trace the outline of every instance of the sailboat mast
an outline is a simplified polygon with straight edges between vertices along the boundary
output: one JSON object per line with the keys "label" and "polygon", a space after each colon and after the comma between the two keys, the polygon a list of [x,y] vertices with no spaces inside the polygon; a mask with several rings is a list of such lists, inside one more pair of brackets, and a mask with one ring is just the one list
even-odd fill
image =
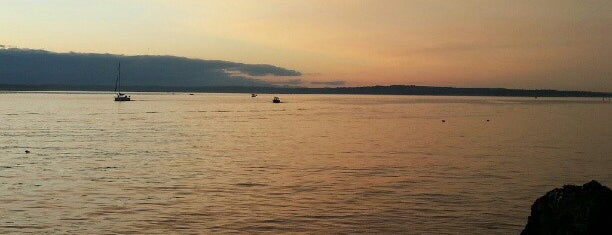
{"label": "sailboat mast", "polygon": [[116,76],[115,85],[114,92],[117,92],[118,88],[118,85],[119,75]]}
{"label": "sailboat mast", "polygon": [[120,77],[121,73],[120,68],[120,63],[119,61],[118,68],[118,72],[115,85],[115,92],[119,92],[120,94]]}

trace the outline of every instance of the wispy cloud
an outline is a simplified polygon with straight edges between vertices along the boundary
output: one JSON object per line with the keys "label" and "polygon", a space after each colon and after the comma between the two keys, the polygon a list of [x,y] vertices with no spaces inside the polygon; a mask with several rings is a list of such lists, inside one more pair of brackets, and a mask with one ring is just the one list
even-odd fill
{"label": "wispy cloud", "polygon": [[346,81],[341,81],[337,80],[339,81],[316,81],[310,82],[310,84],[315,85],[327,85],[338,86],[345,85],[346,83]]}
{"label": "wispy cloud", "polygon": [[277,85],[286,85],[295,86],[300,85],[304,83],[305,82],[301,80],[303,79],[291,79],[289,80],[281,81],[277,81],[271,82],[272,84]]}
{"label": "wispy cloud", "polygon": [[227,70],[232,71],[237,71],[250,76],[267,76],[271,75],[276,76],[299,76],[303,75],[300,72],[279,67],[271,65],[261,64],[240,64],[234,63],[234,66],[227,69]]}

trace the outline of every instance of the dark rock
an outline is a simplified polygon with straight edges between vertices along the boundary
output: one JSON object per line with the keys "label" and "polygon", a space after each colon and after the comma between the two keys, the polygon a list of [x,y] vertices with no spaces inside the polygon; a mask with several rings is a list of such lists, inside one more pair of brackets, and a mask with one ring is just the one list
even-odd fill
{"label": "dark rock", "polygon": [[566,185],[561,188],[554,189],[535,201],[531,208],[531,214],[528,219],[528,223],[520,235],[549,234],[612,234],[612,191],[607,187],[594,180],[581,186],[571,185]]}

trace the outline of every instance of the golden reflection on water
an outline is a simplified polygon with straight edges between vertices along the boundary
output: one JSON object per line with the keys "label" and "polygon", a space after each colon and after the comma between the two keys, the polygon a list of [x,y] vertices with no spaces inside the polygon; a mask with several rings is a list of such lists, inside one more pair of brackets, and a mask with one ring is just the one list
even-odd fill
{"label": "golden reflection on water", "polygon": [[271,104],[272,95],[263,94],[254,99],[247,94],[134,94],[135,102],[115,103],[108,94],[0,93],[0,152],[0,233],[24,232],[45,233],[160,233],[292,232],[325,233],[387,232],[475,234],[517,233],[525,223],[531,203],[544,192],[567,183],[581,184],[594,178],[609,186],[612,182],[610,148],[612,106],[595,99],[549,99],[507,98],[322,95],[282,95],[283,104]]}

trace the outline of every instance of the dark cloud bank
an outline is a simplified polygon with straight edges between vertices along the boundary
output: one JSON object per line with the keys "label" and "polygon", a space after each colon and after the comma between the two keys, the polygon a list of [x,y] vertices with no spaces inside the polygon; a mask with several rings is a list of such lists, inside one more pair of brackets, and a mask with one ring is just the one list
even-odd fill
{"label": "dark cloud bank", "polygon": [[[463,88],[404,85],[361,87],[307,88],[298,86],[308,83],[295,76],[302,76],[300,72],[271,65],[247,64],[225,61],[192,59],[170,56],[127,56],[107,54],[67,53],[55,53],[41,50],[15,49],[0,45],[0,90],[33,91],[56,90],[90,90],[97,91],[114,89],[118,61],[122,66],[123,87],[130,91],[170,91],[264,93],[286,94],[376,94],[411,95],[467,95],[490,96],[569,96],[612,97],[612,93],[544,90],[527,90],[492,88]],[[338,86],[344,85],[345,81],[316,81],[309,84],[315,85]],[[257,78],[269,75],[282,77],[267,82]]]}
{"label": "dark cloud bank", "polygon": [[107,54],[67,53],[57,53],[41,50],[19,49],[0,49],[0,84],[25,85],[66,85],[89,86],[114,86],[114,82],[117,72],[117,66],[120,61],[124,86],[165,86],[180,87],[203,86],[269,86],[272,84],[256,78],[262,76],[301,76],[300,72],[271,65],[259,64],[247,64],[216,60],[204,60],[170,56],[127,56]]}

